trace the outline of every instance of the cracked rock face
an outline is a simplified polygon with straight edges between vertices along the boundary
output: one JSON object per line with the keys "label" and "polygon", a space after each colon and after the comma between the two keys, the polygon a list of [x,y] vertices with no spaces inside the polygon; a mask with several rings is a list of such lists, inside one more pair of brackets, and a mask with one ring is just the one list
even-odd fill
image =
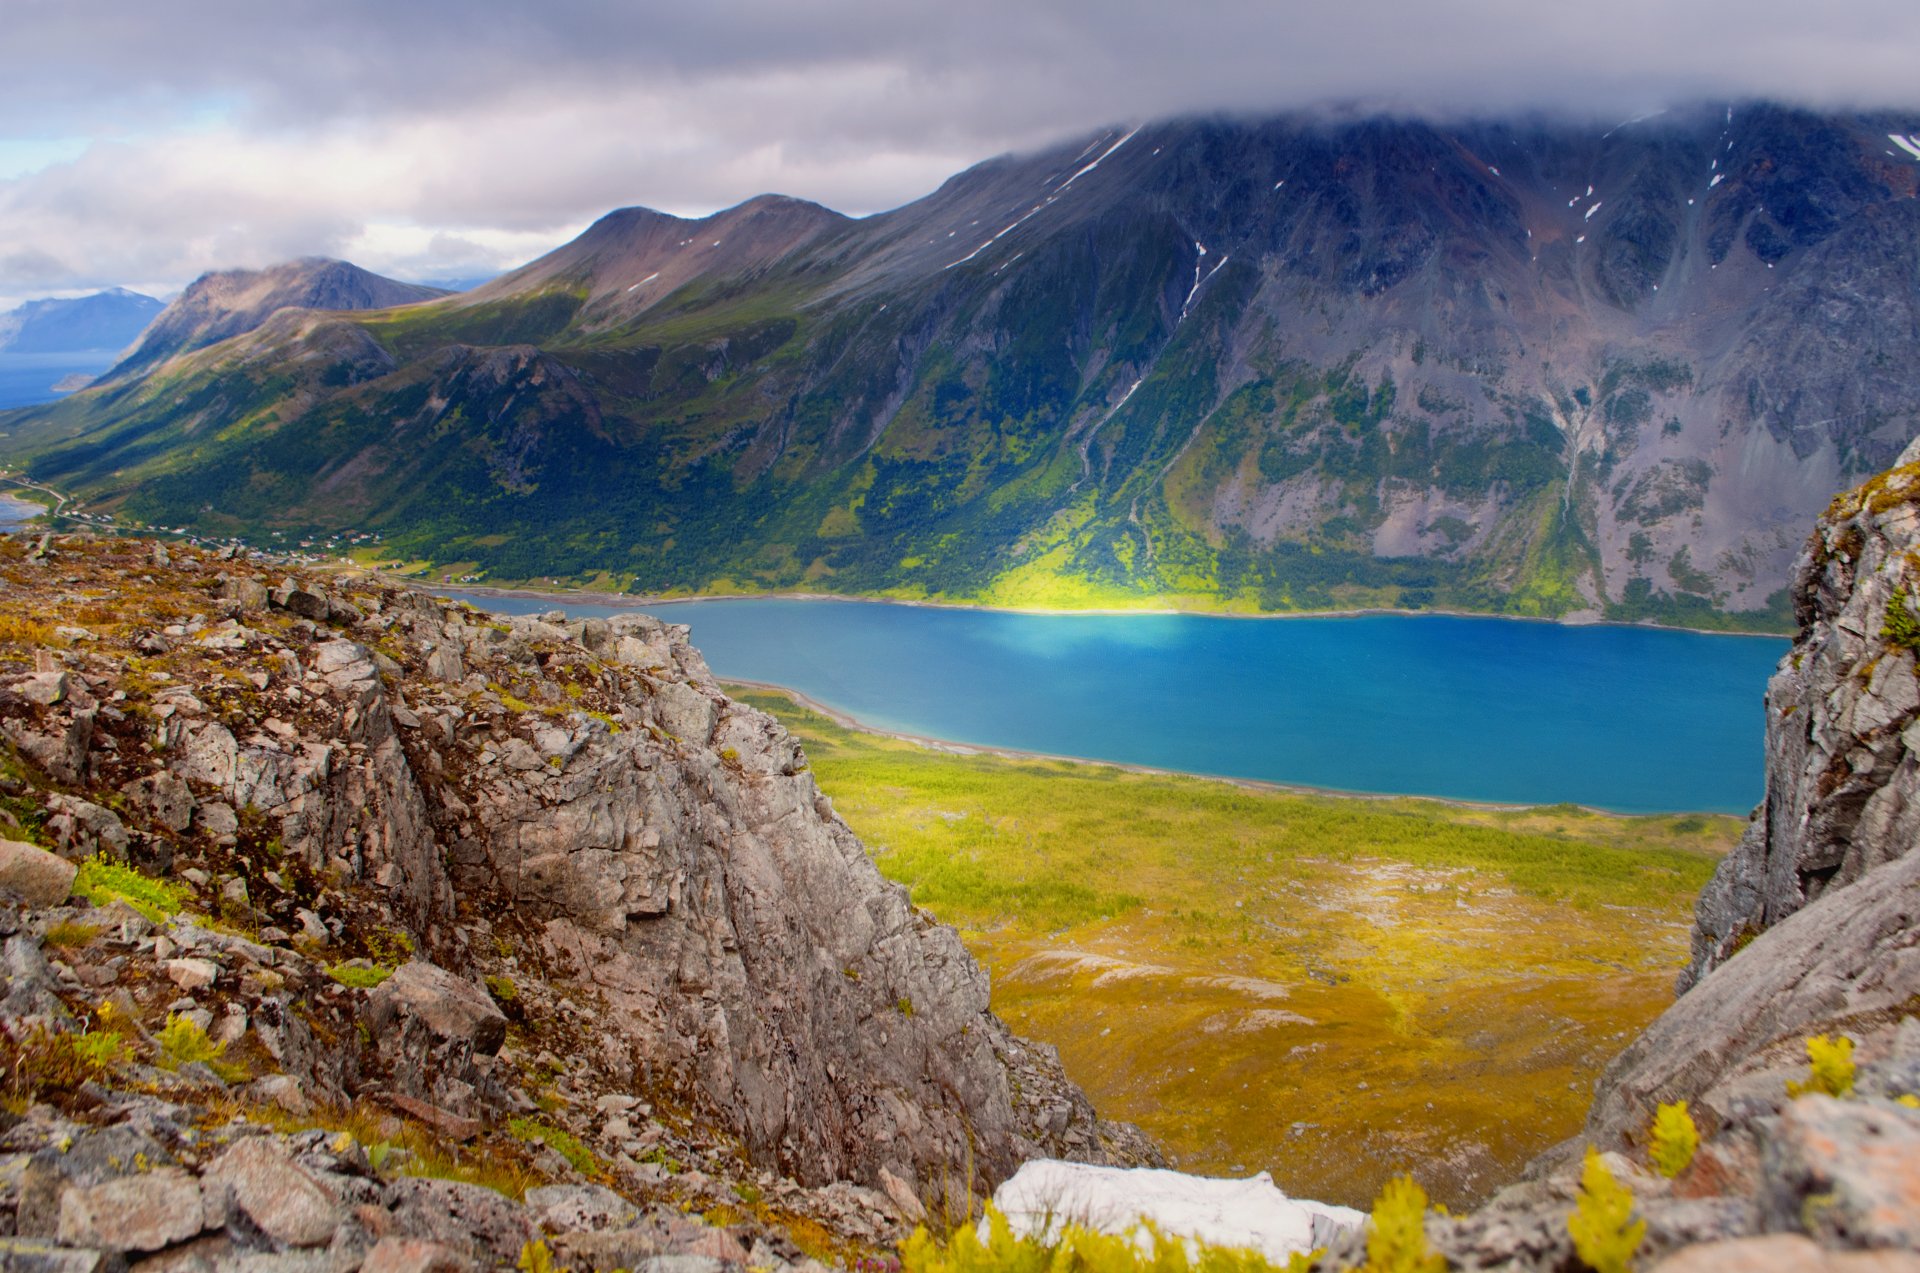
{"label": "cracked rock face", "polygon": [[1914,638],[1888,634],[1920,631],[1920,451],[1917,441],[1890,472],[1836,499],[1797,563],[1793,594],[1802,632],[1769,684],[1766,699],[1766,796],[1739,848],[1723,862],[1697,905],[1691,961],[1679,980],[1682,992],[1691,987],[1765,929],[1920,844],[1920,684],[1916,677]]}
{"label": "cracked rock face", "polygon": [[[213,906],[267,921],[268,943],[328,945],[378,935],[392,978],[356,1002],[374,1043],[364,1056],[306,1037],[290,998],[274,1056],[318,1100],[351,1100],[371,1082],[453,1126],[525,1111],[501,1075],[545,1049],[563,1097],[576,1085],[661,1100],[734,1138],[753,1160],[811,1186],[844,1179],[934,1200],[941,1192],[981,1197],[1026,1159],[1043,1155],[1106,1162],[1159,1161],[1137,1130],[1100,1120],[1049,1049],[1017,1040],[990,1011],[987,978],[956,937],[883,879],[815,783],[800,747],[771,717],[728,699],[681,628],[641,614],[569,623],[561,614],[505,620],[363,578],[280,578],[182,553],[161,570],[180,607],[205,611],[0,681],[0,733],[41,771],[87,795],[50,795],[47,834],[69,860],[100,853],[163,874],[174,861],[248,862],[242,877],[195,881]],[[516,984],[543,1012],[509,1067],[499,1054]],[[183,957],[165,971],[189,995],[212,989],[220,970]],[[149,673],[129,674],[116,642],[138,650]],[[280,957],[263,947],[248,958],[266,968]],[[255,1030],[278,1029],[262,1008]]]}

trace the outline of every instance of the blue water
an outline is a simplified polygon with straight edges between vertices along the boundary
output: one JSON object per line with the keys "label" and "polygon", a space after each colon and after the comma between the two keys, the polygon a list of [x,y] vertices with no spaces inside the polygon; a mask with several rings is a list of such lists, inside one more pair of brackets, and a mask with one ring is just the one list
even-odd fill
{"label": "blue water", "polygon": [[[1029,615],[834,601],[724,600],[647,606],[665,620],[687,624],[716,675],[784,684],[880,728],[984,745],[1354,791],[1402,793],[1521,804],[1572,802],[1625,812],[1750,810],[1762,793],[1763,689],[1787,641],[1612,626],[1577,627],[1493,619],[1395,615],[1257,620],[1196,616]],[[553,602],[468,595],[477,605],[512,614],[549,610]],[[578,616],[619,613],[613,606],[580,604],[564,607]]]}
{"label": "blue water", "polygon": [[55,392],[51,386],[65,377],[77,373],[96,377],[116,362],[117,351],[108,350],[75,352],[40,354],[0,354],[0,410],[51,401],[64,395]]}

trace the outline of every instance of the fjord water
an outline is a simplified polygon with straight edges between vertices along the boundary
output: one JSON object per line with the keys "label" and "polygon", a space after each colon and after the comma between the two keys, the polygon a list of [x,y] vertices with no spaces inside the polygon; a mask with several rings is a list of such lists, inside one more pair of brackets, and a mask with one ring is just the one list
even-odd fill
{"label": "fjord water", "polygon": [[115,349],[49,353],[0,353],[0,410],[49,402],[63,395],[53,387],[58,382],[71,375],[97,376],[113,365],[117,357]]}
{"label": "fjord water", "polygon": [[[1783,639],[1429,615],[1243,619],[1186,615],[1041,615],[842,601],[728,599],[648,605],[647,612],[684,624],[718,676],[784,685],[880,729],[988,746],[1336,789],[1522,804],[1577,803],[1623,812],[1748,811],[1762,794],[1763,687],[1788,643]],[[554,609],[553,601],[469,595],[466,599],[499,612],[530,613]],[[621,606],[567,604],[574,616],[619,614]]]}

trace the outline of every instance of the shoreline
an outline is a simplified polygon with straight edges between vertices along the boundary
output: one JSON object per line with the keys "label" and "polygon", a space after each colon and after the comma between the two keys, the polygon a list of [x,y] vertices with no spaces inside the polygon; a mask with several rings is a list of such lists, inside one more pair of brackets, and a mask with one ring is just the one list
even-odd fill
{"label": "shoreline", "polygon": [[1094,608],[1076,609],[1000,606],[981,603],[790,591],[679,596],[610,593],[465,584],[439,584],[355,566],[390,582],[442,595],[457,593],[636,609],[685,604],[736,601],[793,601],[853,603],[1055,618],[1094,617],[1183,617],[1256,621],[1376,617],[1482,619],[1550,625],[1569,629],[1605,627],[1702,635],[1793,641],[1790,633],[1700,628],[1604,619],[1579,620],[1446,609],[1407,610],[1384,607],[1361,607],[1325,610],[1260,612],[1254,613],[1177,608]]}
{"label": "shoreline", "polygon": [[987,756],[1016,761],[1040,761],[1114,769],[1147,776],[1190,779],[1227,784],[1245,789],[1291,795],[1378,802],[1411,800],[1485,812],[1520,812],[1565,808],[1596,816],[1618,819],[1682,817],[1690,816],[1740,818],[1742,814],[1701,810],[1673,810],[1641,813],[1625,812],[1572,802],[1533,804],[1484,801],[1434,795],[1353,790],[1174,769],[1100,758],[969,743],[877,727],[789,686],[745,678],[715,676],[724,690],[739,688],[777,694],[847,730],[901,742],[943,754],[955,756]]}

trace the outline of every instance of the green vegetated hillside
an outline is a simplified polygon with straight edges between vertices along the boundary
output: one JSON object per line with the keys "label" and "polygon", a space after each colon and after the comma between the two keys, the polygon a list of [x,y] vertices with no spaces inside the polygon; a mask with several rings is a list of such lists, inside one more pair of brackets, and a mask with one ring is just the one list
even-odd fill
{"label": "green vegetated hillside", "polygon": [[[1,447],[39,479],[123,518],[286,542],[347,529],[383,535],[383,556],[500,581],[544,579],[653,593],[796,589],[1053,606],[1185,606],[1255,611],[1371,605],[1553,615],[1581,611],[1711,626],[1781,626],[1786,567],[1827,494],[1886,463],[1920,424],[1920,331],[1910,323],[1920,164],[1885,140],[1892,122],[1758,106],[1679,113],[1621,128],[1523,121],[1446,125],[1391,119],[1185,120],[1115,131],[969,169],[917,204],[857,221],[797,200],[763,197],[697,222],[626,208],[550,255],[471,293],[385,310],[281,309],[223,342],[125,366],[95,390],[0,419]],[[224,333],[217,297],[200,296],[191,331]]]}
{"label": "green vegetated hillside", "polygon": [[819,783],[889,875],[962,936],[992,974],[994,1010],[1023,1034],[1052,1043],[1103,1113],[1139,1123],[1190,1172],[1243,1175],[1267,1168],[1287,1193],[1365,1206],[1392,1175],[1411,1170],[1448,1206],[1477,1203],[1544,1149],[1579,1130],[1599,1071],[1672,1000],[1694,898],[1745,823],[1729,816],[1613,817],[1564,806],[1509,811],[1417,800],[1314,796],[1088,764],[951,754],[841,727],[776,693],[734,689],[735,696],[773,713],[802,741]]}

